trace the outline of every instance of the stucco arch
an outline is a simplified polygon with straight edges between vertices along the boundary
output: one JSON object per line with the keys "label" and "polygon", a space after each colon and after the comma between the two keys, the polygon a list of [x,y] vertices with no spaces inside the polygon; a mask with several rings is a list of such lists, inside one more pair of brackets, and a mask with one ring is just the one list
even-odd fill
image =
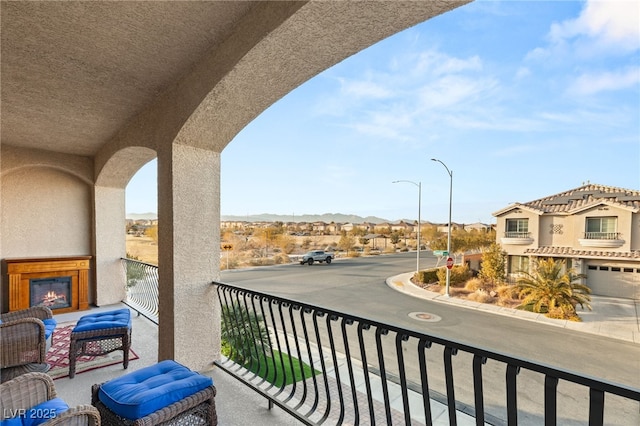
{"label": "stucco arch", "polygon": [[115,188],[125,188],[129,181],[137,172],[140,168],[157,156],[156,151],[149,148],[137,146],[132,146],[121,149],[114,153],[104,164],[101,169],[97,169],[95,182],[96,186]]}
{"label": "stucco arch", "polygon": [[95,236],[94,245],[97,294],[96,305],[102,305],[115,303],[124,299],[124,278],[119,260],[126,256],[126,237],[123,226],[126,222],[125,201],[126,186],[130,180],[142,166],[156,157],[156,151],[147,147],[137,146],[130,146],[116,151],[104,162],[101,168],[96,168],[96,175],[94,191],[94,220]]}
{"label": "stucco arch", "polygon": [[33,149],[20,148],[7,145],[3,145],[1,156],[2,161],[1,174],[6,175],[22,168],[51,168],[74,176],[80,180],[88,184],[93,184],[93,163],[90,158],[79,156],[68,155]]}

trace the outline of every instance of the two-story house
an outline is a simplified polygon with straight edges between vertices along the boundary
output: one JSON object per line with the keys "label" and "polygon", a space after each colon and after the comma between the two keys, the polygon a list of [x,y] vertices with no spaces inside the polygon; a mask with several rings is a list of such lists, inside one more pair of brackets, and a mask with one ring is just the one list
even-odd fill
{"label": "two-story house", "polygon": [[492,214],[497,220],[497,241],[508,255],[507,274],[512,278],[522,271],[528,271],[535,258],[550,258],[567,260],[567,266],[584,275],[583,283],[590,287],[594,295],[640,299],[640,191],[593,184],[587,184],[578,188],[525,203],[515,203]]}

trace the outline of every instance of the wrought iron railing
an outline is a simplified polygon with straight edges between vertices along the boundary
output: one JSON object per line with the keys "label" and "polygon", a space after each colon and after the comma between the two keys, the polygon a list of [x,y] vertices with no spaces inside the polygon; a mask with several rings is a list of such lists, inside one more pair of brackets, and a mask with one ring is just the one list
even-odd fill
{"label": "wrought iron railing", "polygon": [[619,239],[620,233],[616,232],[585,232],[583,238],[585,239],[608,240],[617,240]]}
{"label": "wrought iron railing", "polygon": [[[552,425],[588,419],[589,425],[628,424],[639,416],[640,390],[442,338],[316,306],[215,282],[222,309],[222,339],[235,342],[218,366],[305,424],[433,424],[447,418],[450,425],[456,425],[463,412],[475,419],[475,424],[541,424]],[[299,380],[284,384],[296,366],[301,369]],[[276,379],[264,379],[270,375],[284,379],[280,385]],[[311,368],[305,374],[304,363]]]}
{"label": "wrought iron railing", "polygon": [[158,324],[158,308],[159,304],[158,283],[158,266],[126,258],[122,258],[122,262],[126,278],[126,296],[123,302],[143,316]]}

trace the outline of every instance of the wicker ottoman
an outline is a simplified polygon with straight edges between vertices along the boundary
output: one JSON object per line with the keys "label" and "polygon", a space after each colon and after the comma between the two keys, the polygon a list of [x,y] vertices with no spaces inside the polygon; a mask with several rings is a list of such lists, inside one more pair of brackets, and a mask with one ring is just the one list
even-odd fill
{"label": "wicker ottoman", "polygon": [[100,411],[102,425],[133,425],[137,426],[160,425],[218,425],[214,399],[216,391],[211,378],[192,371],[186,367],[172,360],[166,360],[154,365],[129,373],[100,385],[96,384],[92,386],[92,405]]}
{"label": "wicker ottoman", "polygon": [[73,378],[75,374],[77,357],[82,355],[95,356],[103,355],[118,350],[123,350],[123,368],[127,369],[129,361],[129,353],[131,342],[131,316],[129,308],[116,310],[82,316],[72,331],[70,340],[69,361],[69,378]]}

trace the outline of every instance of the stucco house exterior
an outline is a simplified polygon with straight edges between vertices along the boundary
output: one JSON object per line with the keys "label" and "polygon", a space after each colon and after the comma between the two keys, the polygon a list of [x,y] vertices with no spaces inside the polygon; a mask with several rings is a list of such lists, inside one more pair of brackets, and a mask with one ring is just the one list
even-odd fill
{"label": "stucco house exterior", "polygon": [[492,214],[497,220],[497,241],[508,255],[507,274],[513,278],[519,271],[528,270],[536,258],[551,258],[565,260],[568,267],[586,276],[582,282],[590,287],[593,295],[640,299],[640,191],[589,183],[577,188],[524,203],[515,203]]}

